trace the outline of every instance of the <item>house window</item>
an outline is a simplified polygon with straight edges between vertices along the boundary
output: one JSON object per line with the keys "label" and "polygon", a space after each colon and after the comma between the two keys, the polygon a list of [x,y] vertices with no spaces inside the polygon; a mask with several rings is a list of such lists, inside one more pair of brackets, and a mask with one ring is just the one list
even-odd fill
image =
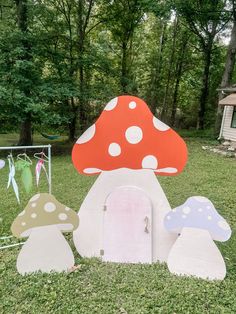
{"label": "house window", "polygon": [[234,107],[234,110],[232,115],[231,128],[236,128],[236,107]]}

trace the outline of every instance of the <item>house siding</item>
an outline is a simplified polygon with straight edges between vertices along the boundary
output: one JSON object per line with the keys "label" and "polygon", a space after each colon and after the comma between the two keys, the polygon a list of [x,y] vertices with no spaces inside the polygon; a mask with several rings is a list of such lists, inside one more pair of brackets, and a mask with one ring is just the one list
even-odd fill
{"label": "house siding", "polygon": [[225,109],[223,121],[222,120],[223,126],[222,133],[222,137],[227,140],[236,141],[236,128],[231,128],[232,115],[234,110],[234,106],[225,106]]}

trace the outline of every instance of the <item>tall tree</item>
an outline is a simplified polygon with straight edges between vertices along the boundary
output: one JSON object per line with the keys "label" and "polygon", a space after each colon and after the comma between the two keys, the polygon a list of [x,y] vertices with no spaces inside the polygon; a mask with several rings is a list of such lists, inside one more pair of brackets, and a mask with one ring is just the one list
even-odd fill
{"label": "tall tree", "polygon": [[172,103],[171,108],[170,125],[173,126],[175,125],[176,115],[178,104],[179,89],[182,76],[184,67],[184,63],[186,55],[187,46],[189,41],[189,34],[186,30],[182,33],[181,38],[181,43],[179,52],[176,64],[175,75],[174,74],[175,79],[173,95]]}
{"label": "tall tree", "polygon": [[[27,0],[15,0],[16,6],[17,17],[18,27],[20,31],[21,35],[22,53],[21,58],[20,58],[23,63],[28,64],[32,62],[32,57],[31,44],[28,37],[28,5]],[[21,126],[20,132],[20,136],[19,140],[18,145],[32,145],[33,141],[32,134],[32,129],[31,112],[25,112]],[[27,84],[22,84],[22,91],[26,98],[30,97],[30,86]],[[24,75],[27,80],[30,76],[29,68],[25,67],[25,71]]]}
{"label": "tall tree", "polygon": [[49,90],[53,86],[54,90],[54,94],[51,99],[58,111],[67,120],[69,140],[74,141],[76,135],[76,131],[82,132],[87,127],[90,108],[88,104],[89,101],[88,96],[89,92],[87,83],[88,69],[90,67],[89,52],[88,46],[90,33],[98,24],[95,18],[90,24],[90,18],[94,4],[94,0],[51,0],[39,2],[37,16],[39,18],[38,27],[38,34],[41,30],[39,47],[42,51],[42,59],[46,67],[51,69],[46,72],[46,76]]}
{"label": "tall tree", "polygon": [[152,60],[149,61],[152,63],[150,78],[150,84],[147,93],[147,98],[150,104],[151,109],[154,114],[155,114],[156,109],[159,102],[160,104],[159,94],[159,90],[163,88],[161,84],[163,69],[165,65],[165,62],[163,62],[163,53],[164,51],[167,38],[166,32],[167,24],[167,20],[165,19],[161,19],[157,26],[157,29],[153,29],[154,35],[155,33],[159,40],[158,41],[157,44],[156,51],[153,52],[153,55]]}
{"label": "tall tree", "polygon": [[0,100],[5,109],[5,114],[9,122],[13,123],[14,127],[20,126],[20,132],[19,145],[31,145],[33,141],[32,134],[32,123],[33,119],[37,119],[38,113],[42,113],[43,104],[40,100],[39,91],[41,71],[41,64],[35,61],[33,48],[35,38],[29,31],[29,25],[31,22],[29,11],[28,0],[17,0],[11,3],[12,7],[9,10],[7,24],[2,21],[0,29],[0,35],[1,39],[0,44]]}
{"label": "tall tree", "polygon": [[[87,109],[88,101],[86,100],[85,85],[85,63],[84,58],[86,47],[85,48],[87,34],[91,31],[91,27],[89,30],[89,25],[90,19],[94,5],[95,1],[93,0],[78,0],[77,9],[77,19],[78,41],[78,57],[79,79],[79,110],[80,128],[82,132],[87,126],[88,120],[87,113],[88,107]],[[91,26],[93,29],[97,24],[96,22],[95,25]]]}
{"label": "tall tree", "polygon": [[120,70],[120,89],[123,94],[132,93],[134,83],[132,80],[132,65],[133,43],[134,35],[135,31],[141,22],[144,15],[144,2],[141,0],[132,0],[128,1],[124,0],[105,0],[102,9],[104,13],[104,19],[106,20],[106,24],[108,28],[111,32],[114,40],[117,45],[120,56],[119,64]]}
{"label": "tall tree", "polygon": [[177,36],[179,29],[179,22],[177,14],[174,19],[173,25],[173,29],[171,41],[171,49],[169,57],[167,72],[167,80],[166,80],[164,96],[162,106],[161,115],[161,119],[164,120],[166,119],[167,109],[168,111],[167,100],[168,94],[170,93],[169,88],[170,88],[171,78],[173,75],[173,64],[175,56],[176,50],[176,46]]}
{"label": "tall tree", "polygon": [[179,13],[183,16],[193,34],[198,38],[199,42],[199,46],[202,53],[203,59],[202,85],[200,93],[199,101],[198,124],[198,129],[204,129],[206,106],[208,98],[209,91],[210,69],[212,58],[212,54],[214,47],[216,36],[224,27],[228,20],[228,15],[225,10],[226,4],[226,0],[222,1],[223,0],[208,0],[204,1],[200,0],[193,1],[189,0],[185,1],[179,0],[181,1],[176,1],[176,8]]}

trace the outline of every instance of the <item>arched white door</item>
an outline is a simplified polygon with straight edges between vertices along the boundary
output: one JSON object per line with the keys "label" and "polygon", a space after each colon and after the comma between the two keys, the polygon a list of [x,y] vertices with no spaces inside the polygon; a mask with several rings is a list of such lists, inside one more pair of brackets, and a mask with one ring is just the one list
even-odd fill
{"label": "arched white door", "polygon": [[102,257],[103,261],[107,261],[125,263],[152,263],[152,205],[150,200],[144,192],[144,191],[136,187],[130,186],[124,186],[116,189],[109,195],[106,201],[104,213],[103,228],[103,248]]}

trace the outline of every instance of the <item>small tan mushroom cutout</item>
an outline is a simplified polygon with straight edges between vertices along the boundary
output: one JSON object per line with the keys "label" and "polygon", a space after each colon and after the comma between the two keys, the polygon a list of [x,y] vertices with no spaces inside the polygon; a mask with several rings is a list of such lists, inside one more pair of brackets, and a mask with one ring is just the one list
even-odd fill
{"label": "small tan mushroom cutout", "polygon": [[13,235],[19,238],[28,237],[28,239],[21,249],[17,259],[17,269],[19,273],[24,274],[39,271],[46,272],[55,271],[59,272],[69,270],[74,264],[74,257],[70,247],[61,232],[70,232],[76,229],[79,224],[79,219],[76,213],[71,209],[57,201],[55,197],[47,193],[43,193],[41,194],[37,194],[31,198],[25,209],[17,216],[12,225],[11,228]]}

